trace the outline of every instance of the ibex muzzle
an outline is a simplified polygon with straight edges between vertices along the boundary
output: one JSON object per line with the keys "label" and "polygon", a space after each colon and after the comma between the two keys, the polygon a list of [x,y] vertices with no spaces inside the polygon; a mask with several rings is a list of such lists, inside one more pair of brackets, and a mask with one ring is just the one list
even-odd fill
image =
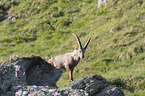
{"label": "ibex muzzle", "polygon": [[75,67],[76,65],[77,67],[77,65],[81,58],[82,60],[84,58],[84,54],[87,47],[91,39],[91,35],[89,38],[84,47],[82,47],[82,45],[78,36],[74,34],[73,34],[75,37],[78,43],[79,47],[79,49],[77,50],[75,50],[72,52],[61,55],[59,55],[50,59],[48,62],[55,66],[56,68],[62,70],[63,71],[67,71],[65,70],[69,71],[70,78],[68,79],[72,81],[73,81],[73,71]]}

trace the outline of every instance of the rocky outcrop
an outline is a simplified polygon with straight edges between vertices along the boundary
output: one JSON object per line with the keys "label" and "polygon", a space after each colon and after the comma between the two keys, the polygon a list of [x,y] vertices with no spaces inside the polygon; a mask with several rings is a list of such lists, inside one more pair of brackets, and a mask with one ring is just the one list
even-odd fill
{"label": "rocky outcrop", "polygon": [[48,63],[40,57],[38,56],[31,56],[33,57],[29,57],[19,58],[16,60],[12,62],[8,62],[0,65],[0,92],[1,90],[0,95],[1,96],[1,94],[7,94],[11,93],[11,88],[13,88],[13,86],[28,86],[32,85],[41,86],[55,87],[55,88],[57,87],[56,84],[57,81],[60,77],[62,73],[61,71],[55,68],[55,67]]}
{"label": "rocky outcrop", "polygon": [[15,22],[17,18],[16,17],[12,17],[10,13],[9,15],[8,12],[12,6],[19,6],[17,5],[21,2],[18,0],[1,0],[0,3],[0,23],[1,21],[4,22],[8,20],[12,20],[11,21]]}
{"label": "rocky outcrop", "polygon": [[0,9],[0,22],[4,22],[8,20],[13,21],[11,22],[16,22],[17,18],[16,17],[12,17],[11,14],[10,14],[6,11]]}
{"label": "rocky outcrop", "polygon": [[4,17],[2,21],[3,22],[4,22],[8,20],[10,20],[14,22],[16,22],[17,18],[10,16],[12,15],[7,13],[9,12],[5,12],[5,15],[2,16]]}
{"label": "rocky outcrop", "polygon": [[11,90],[17,90],[15,94],[17,96],[21,96],[19,95],[26,96],[29,94],[31,96],[38,96],[36,95],[41,96],[124,96],[124,93],[117,87],[116,86],[107,84],[107,80],[101,76],[99,75],[93,75],[89,76],[83,77],[68,84],[64,86],[57,89],[52,89],[47,86],[24,86],[26,87],[18,86],[15,87]]}
{"label": "rocky outcrop", "polygon": [[106,79],[99,75],[93,75],[80,78],[66,85],[59,88],[57,88],[56,83],[57,81],[60,77],[62,73],[61,71],[55,68],[55,67],[48,63],[40,57],[38,56],[34,56],[30,57],[18,58],[14,60],[10,60],[14,62],[8,62],[0,65],[0,96],[124,96],[124,93],[117,87],[113,85],[108,84]]}

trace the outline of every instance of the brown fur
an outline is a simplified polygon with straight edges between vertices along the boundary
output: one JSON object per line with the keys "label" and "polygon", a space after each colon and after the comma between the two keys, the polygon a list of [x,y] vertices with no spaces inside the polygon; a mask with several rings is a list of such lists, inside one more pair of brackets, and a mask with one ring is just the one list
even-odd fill
{"label": "brown fur", "polygon": [[65,70],[69,71],[69,77],[70,75],[69,80],[73,81],[73,71],[75,67],[76,65],[77,67],[77,65],[81,58],[82,60],[84,58],[84,54],[87,47],[90,41],[91,37],[90,37],[83,48],[82,47],[81,43],[78,36],[74,34],[73,34],[76,38],[79,45],[79,49],[77,50],[72,51],[74,52],[63,54],[64,55],[59,55],[50,59],[48,62],[55,66],[56,68],[62,70],[63,71],[67,71]]}

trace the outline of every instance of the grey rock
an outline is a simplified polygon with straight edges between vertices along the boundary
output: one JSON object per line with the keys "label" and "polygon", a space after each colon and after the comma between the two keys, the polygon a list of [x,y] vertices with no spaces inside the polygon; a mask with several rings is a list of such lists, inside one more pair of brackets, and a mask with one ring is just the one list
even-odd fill
{"label": "grey rock", "polygon": [[57,89],[50,89],[50,87],[46,86],[38,86],[32,85],[34,86],[28,86],[22,87],[19,89],[20,88],[15,88],[18,89],[15,94],[17,96],[21,95],[24,96],[30,96],[28,95],[33,96],[37,95],[44,96],[124,96],[124,93],[117,87],[113,85],[109,85],[107,84],[107,80],[101,76],[99,75],[90,75],[92,76],[88,76],[80,78],[68,84]]}
{"label": "grey rock", "polygon": [[[92,76],[88,76],[80,78],[79,79],[72,82],[64,86],[57,89],[57,94],[58,92],[62,94],[60,95],[62,96],[65,94],[63,93],[68,93],[64,95],[69,96],[124,96],[123,90],[122,92],[118,87],[117,87],[113,85],[109,85],[107,84],[107,80],[100,75],[90,75]],[[76,93],[74,95],[74,92],[78,92]],[[80,91],[75,91],[75,90],[79,90]],[[55,94],[56,96],[56,91]],[[62,92],[59,92],[60,91]],[[75,95],[76,94],[78,95]]]}
{"label": "grey rock", "polygon": [[38,56],[34,56],[30,57],[17,58],[10,60],[13,62],[8,62],[0,65],[0,96],[124,96],[124,93],[117,87],[113,85],[109,85],[107,84],[107,80],[100,75],[94,75],[83,77],[71,82],[68,84],[59,88],[57,88],[56,83],[62,74],[62,71],[61,71],[57,69],[53,66],[45,61],[45,60]]}
{"label": "grey rock", "polygon": [[16,17],[12,17],[11,14],[10,14],[6,11],[2,12],[4,13],[3,16],[2,20],[1,18],[0,21],[5,22],[8,20],[10,20],[14,22],[16,22],[17,18]]}
{"label": "grey rock", "polygon": [[93,96],[124,96],[124,95],[123,91],[122,91],[117,87],[113,85],[109,85],[107,86],[102,90],[103,91]]}
{"label": "grey rock", "polygon": [[[17,88],[22,87],[20,86],[37,85],[41,85],[52,87],[57,87],[56,84],[57,80],[59,79],[62,74],[62,71],[59,70],[55,68],[55,67],[48,63],[40,57],[38,56],[34,56],[30,57],[24,57],[20,59],[14,60],[16,61],[4,63],[0,65],[0,91],[2,91],[3,92],[0,94],[5,94],[10,93],[12,87],[14,86],[18,86]],[[22,92],[26,94],[27,94],[27,91]]]}
{"label": "grey rock", "polygon": [[62,87],[58,88],[58,90],[64,90],[64,92],[70,90],[70,89],[74,90],[78,89],[83,91],[80,91],[81,94],[85,94],[85,96],[93,95],[94,94],[100,92],[103,88],[107,86],[107,80],[101,76],[99,75],[90,75],[92,76],[88,76],[80,78],[79,79],[72,82]]}

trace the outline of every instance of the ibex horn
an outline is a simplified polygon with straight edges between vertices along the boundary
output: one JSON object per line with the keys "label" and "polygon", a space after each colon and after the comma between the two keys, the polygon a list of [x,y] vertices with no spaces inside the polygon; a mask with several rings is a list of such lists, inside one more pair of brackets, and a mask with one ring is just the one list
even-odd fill
{"label": "ibex horn", "polygon": [[86,49],[91,39],[91,35],[83,48]]}
{"label": "ibex horn", "polygon": [[73,33],[73,34],[77,40],[78,44],[80,49],[82,49],[82,45],[79,38],[76,34]]}

